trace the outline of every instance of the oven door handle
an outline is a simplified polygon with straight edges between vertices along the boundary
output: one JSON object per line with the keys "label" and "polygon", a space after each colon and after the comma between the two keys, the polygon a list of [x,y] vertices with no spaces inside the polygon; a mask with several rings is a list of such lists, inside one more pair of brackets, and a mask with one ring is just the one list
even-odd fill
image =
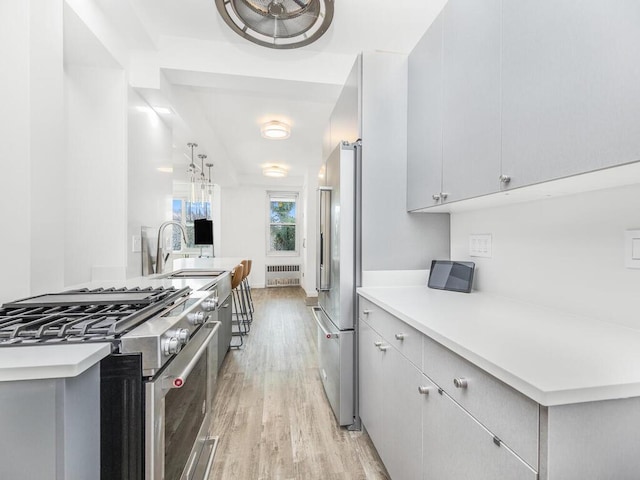
{"label": "oven door handle", "polygon": [[[220,325],[220,322],[214,322],[215,324],[206,338],[184,369],[177,375],[168,378],[165,387],[170,389],[175,388],[181,388],[184,384],[189,375],[200,359],[208,347],[213,337],[217,332]],[[205,327],[209,324],[206,324],[202,327]]]}

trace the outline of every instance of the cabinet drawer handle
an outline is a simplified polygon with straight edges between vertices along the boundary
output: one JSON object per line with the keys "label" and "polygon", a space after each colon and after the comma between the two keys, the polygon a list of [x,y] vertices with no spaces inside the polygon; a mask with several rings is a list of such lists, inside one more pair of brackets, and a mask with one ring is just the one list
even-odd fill
{"label": "cabinet drawer handle", "polygon": [[396,335],[395,333],[395,338],[400,341],[402,341],[406,338],[406,334],[402,333],[397,333]]}
{"label": "cabinet drawer handle", "polygon": [[378,347],[380,351],[386,352],[386,350],[390,347],[387,345],[382,345]]}
{"label": "cabinet drawer handle", "polygon": [[447,199],[448,195],[448,193],[444,193],[444,192],[440,194],[441,198],[443,201]]}
{"label": "cabinet drawer handle", "polygon": [[362,311],[363,315],[368,315],[373,311],[371,310],[366,309]]}
{"label": "cabinet drawer handle", "polygon": [[468,387],[468,383],[467,379],[460,377],[462,378],[454,378],[453,382],[455,387],[459,389],[465,389]]}
{"label": "cabinet drawer handle", "polygon": [[500,175],[499,180],[500,182],[504,184],[508,184],[511,180],[511,177],[507,175]]}
{"label": "cabinet drawer handle", "polygon": [[424,395],[428,395],[430,390],[429,387],[422,386],[418,386],[418,390],[419,394]]}
{"label": "cabinet drawer handle", "polygon": [[380,341],[376,341],[375,343],[374,341],[374,346],[380,348],[378,347],[382,346],[382,342]]}
{"label": "cabinet drawer handle", "polygon": [[441,199],[441,195],[439,194],[433,194],[432,197],[433,200],[437,202],[438,201]]}

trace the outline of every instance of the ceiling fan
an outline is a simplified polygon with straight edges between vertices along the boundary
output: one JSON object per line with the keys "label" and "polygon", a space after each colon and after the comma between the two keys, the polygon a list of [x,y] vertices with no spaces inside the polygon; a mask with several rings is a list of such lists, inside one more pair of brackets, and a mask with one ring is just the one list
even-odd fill
{"label": "ceiling fan", "polygon": [[302,47],[315,41],[325,33],[331,24],[334,8],[334,0],[215,0],[219,12],[227,24],[238,34],[248,40],[262,46],[278,49],[289,49]]}

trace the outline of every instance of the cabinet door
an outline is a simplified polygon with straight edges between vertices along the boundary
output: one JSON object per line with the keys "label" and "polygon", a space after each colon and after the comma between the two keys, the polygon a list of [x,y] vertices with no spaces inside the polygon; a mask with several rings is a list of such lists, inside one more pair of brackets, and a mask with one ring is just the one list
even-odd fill
{"label": "cabinet door", "polygon": [[422,478],[422,397],[418,392],[418,387],[421,383],[422,375],[413,365],[394,348],[390,347],[385,353],[384,365],[385,390],[383,411],[386,459],[385,464],[390,475],[394,480],[418,480]]}
{"label": "cabinet door", "polygon": [[503,445],[494,441],[494,437],[472,417],[445,394],[440,392],[424,377],[423,383],[432,387],[430,394],[425,396],[423,406],[423,480],[457,480],[461,479],[484,480],[537,480],[537,474]]}
{"label": "cabinet door", "polygon": [[640,3],[634,0],[622,0],[617,2],[557,0],[521,0],[514,2],[504,2],[502,26],[503,30],[503,173],[512,177],[509,186],[519,186],[567,176],[640,159],[640,49],[634,47],[640,43],[640,31],[637,20],[640,16]]}
{"label": "cabinet door", "polygon": [[435,205],[439,202],[432,197],[441,193],[442,170],[442,13],[435,20],[409,56],[408,65],[408,122],[407,207],[408,211]]}
{"label": "cabinet door", "polygon": [[495,192],[499,189],[501,145],[500,113],[500,25],[502,0],[450,0],[444,8],[443,93],[443,182],[442,190],[447,196],[446,201],[458,200]]}
{"label": "cabinet door", "polygon": [[382,429],[382,405],[383,400],[382,370],[382,364],[383,354],[376,344],[382,341],[379,335],[365,322],[360,319],[359,348],[359,396],[360,418],[380,455],[382,457],[381,447],[383,438]]}

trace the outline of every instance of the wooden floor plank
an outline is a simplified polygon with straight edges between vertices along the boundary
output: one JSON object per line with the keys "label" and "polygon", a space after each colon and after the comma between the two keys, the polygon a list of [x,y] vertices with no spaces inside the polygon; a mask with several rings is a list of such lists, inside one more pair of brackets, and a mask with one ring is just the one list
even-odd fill
{"label": "wooden floor plank", "polygon": [[221,437],[210,479],[257,480],[386,480],[388,475],[366,433],[349,431],[338,426],[324,393],[318,370],[315,325],[301,288],[288,288],[253,289],[255,309],[253,325],[242,349],[229,351],[219,375],[212,433]]}

